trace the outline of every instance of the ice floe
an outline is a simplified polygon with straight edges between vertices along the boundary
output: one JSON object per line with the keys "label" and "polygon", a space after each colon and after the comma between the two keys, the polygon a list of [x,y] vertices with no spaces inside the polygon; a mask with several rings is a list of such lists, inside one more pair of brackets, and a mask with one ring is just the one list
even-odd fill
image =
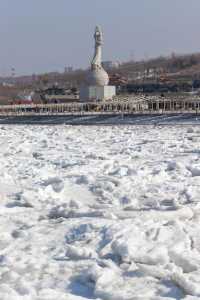
{"label": "ice floe", "polygon": [[110,126],[106,127],[84,126],[10,126],[4,125],[0,132],[0,201],[0,300],[81,300],[86,299],[109,300],[169,300],[176,299],[193,300],[200,299],[200,197],[200,136],[198,127],[186,125],[172,126]]}

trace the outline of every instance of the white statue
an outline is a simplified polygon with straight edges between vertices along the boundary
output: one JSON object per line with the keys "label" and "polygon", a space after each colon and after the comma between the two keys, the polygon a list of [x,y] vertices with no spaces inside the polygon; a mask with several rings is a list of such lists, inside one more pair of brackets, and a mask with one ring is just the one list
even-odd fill
{"label": "white statue", "polygon": [[99,69],[103,68],[102,67],[101,63],[102,61],[102,51],[103,37],[101,29],[97,26],[95,30],[94,38],[95,40],[95,52],[94,57],[92,61],[91,66],[92,70]]}
{"label": "white statue", "polygon": [[80,90],[80,101],[100,101],[111,100],[116,94],[116,90],[115,86],[109,86],[109,76],[108,74],[104,69],[102,65],[102,55],[103,35],[101,29],[97,26],[95,29],[94,40],[95,38],[95,51],[94,56],[91,62],[91,68],[88,70],[86,78],[84,83]]}
{"label": "white statue", "polygon": [[94,40],[95,38],[95,51],[93,59],[91,63],[91,70],[90,70],[87,78],[87,82],[89,86],[107,86],[109,82],[109,78],[107,72],[103,69],[102,64],[102,51],[103,39],[103,35],[101,30],[100,27],[97,26],[95,29]]}

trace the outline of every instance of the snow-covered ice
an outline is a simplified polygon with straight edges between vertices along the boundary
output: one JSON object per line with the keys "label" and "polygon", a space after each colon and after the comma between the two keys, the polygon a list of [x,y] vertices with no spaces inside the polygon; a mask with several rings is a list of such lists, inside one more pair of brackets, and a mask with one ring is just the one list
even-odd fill
{"label": "snow-covered ice", "polygon": [[57,126],[5,126],[0,127],[0,255],[0,300],[80,300],[87,299],[110,300],[158,300],[181,299],[190,300],[200,299],[200,141],[200,128],[196,126],[109,126],[95,127],[79,126],[75,127],[63,125]]}

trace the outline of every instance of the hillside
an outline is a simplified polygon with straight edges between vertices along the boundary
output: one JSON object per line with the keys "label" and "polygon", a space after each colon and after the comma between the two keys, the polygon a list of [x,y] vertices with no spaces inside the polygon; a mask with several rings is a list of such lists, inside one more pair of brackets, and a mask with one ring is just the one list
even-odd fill
{"label": "hillside", "polygon": [[[147,60],[135,61],[137,62],[132,61],[121,64],[118,68],[107,70],[111,79],[111,84],[116,85],[122,85],[128,83],[137,83],[160,82],[177,83],[181,82],[191,85],[193,80],[200,80],[200,53],[194,53],[196,54],[179,55],[173,54],[169,57],[159,57]],[[3,104],[16,98],[18,94],[26,91],[28,94],[31,90],[35,90],[46,87],[51,86],[56,83],[59,87],[79,87],[84,81],[86,77],[87,71],[79,69],[69,73],[61,73],[55,72],[36,75],[11,78],[0,78],[0,103]]]}
{"label": "hillside", "polygon": [[119,73],[124,76],[128,77],[129,81],[135,80],[146,79],[157,79],[157,80],[165,78],[168,79],[176,78],[178,80],[184,77],[188,79],[200,78],[200,52],[195,54],[181,55],[177,55],[173,54],[169,57],[160,57],[144,61],[132,62],[128,62],[121,65],[117,71]]}
{"label": "hillside", "polygon": [[[159,57],[147,60],[135,61],[137,62],[132,61],[123,63],[117,68],[107,70],[111,77],[116,74],[118,74],[122,77],[126,78],[128,82],[131,82],[145,80],[154,80],[158,81],[169,80],[180,80],[184,79],[189,80],[200,79],[200,53],[194,53],[196,54],[179,55],[173,54],[169,57]],[[40,80],[50,84],[55,81],[62,85],[71,85],[78,86],[84,81],[86,74],[87,70],[77,70],[67,74],[62,73],[40,75]]]}

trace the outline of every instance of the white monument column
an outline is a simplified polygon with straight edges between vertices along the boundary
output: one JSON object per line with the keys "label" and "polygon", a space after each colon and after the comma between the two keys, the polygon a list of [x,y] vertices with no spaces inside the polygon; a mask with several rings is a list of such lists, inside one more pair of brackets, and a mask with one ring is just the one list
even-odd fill
{"label": "white monument column", "polygon": [[91,63],[91,68],[89,72],[88,73],[86,80],[86,86],[83,86],[80,91],[80,101],[96,101],[111,100],[116,94],[116,90],[115,86],[109,86],[109,77],[107,72],[103,69],[102,64],[102,53],[103,37],[101,29],[97,26],[95,30],[94,38],[95,40],[95,51],[94,56]]}

